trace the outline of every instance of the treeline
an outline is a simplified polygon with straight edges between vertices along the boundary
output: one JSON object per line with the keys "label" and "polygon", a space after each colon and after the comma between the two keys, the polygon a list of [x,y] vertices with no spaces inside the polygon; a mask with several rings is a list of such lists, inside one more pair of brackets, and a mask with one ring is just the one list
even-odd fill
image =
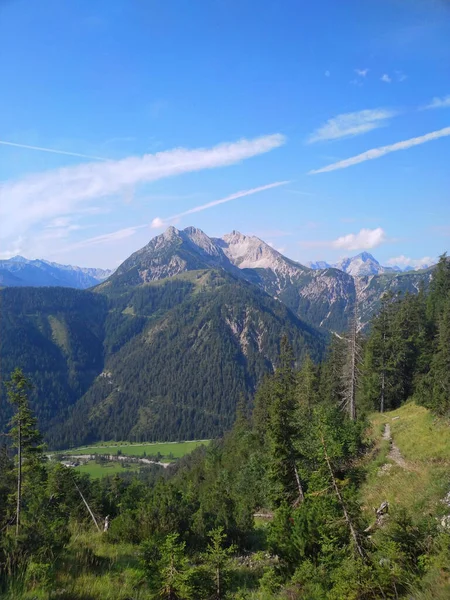
{"label": "treeline", "polygon": [[428,293],[421,289],[417,295],[408,294],[404,296],[384,295],[378,315],[373,319],[370,332],[365,347],[365,354],[362,369],[362,388],[361,398],[368,408],[382,411],[396,408],[411,397],[440,415],[448,415],[450,410],[450,261],[444,253],[435,269]]}

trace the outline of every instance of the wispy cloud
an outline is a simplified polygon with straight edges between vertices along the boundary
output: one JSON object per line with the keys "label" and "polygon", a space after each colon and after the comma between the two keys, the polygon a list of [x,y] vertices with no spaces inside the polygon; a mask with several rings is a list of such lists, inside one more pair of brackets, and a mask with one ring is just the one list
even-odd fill
{"label": "wispy cloud", "polygon": [[448,95],[444,97],[434,97],[431,102],[427,105],[423,107],[424,110],[442,108],[450,108],[450,95]]}
{"label": "wispy cloud", "polygon": [[310,171],[309,174],[317,174],[347,168],[366,161],[376,159],[390,153],[411,148],[412,147],[450,135],[450,127],[445,128],[429,133],[425,135],[413,138],[393,144],[372,149],[355,156],[332,164],[322,168]]}
{"label": "wispy cloud", "polygon": [[211,148],[188,149],[180,148],[158,153],[126,158],[121,160],[82,164],[28,176],[16,181],[0,183],[0,220],[2,224],[0,237],[5,238],[20,235],[36,223],[41,223],[85,209],[89,203],[95,201],[97,205],[99,200],[123,193],[137,185],[179,175],[186,173],[232,165],[244,160],[267,152],[284,144],[286,138],[278,133],[249,140],[244,139],[231,143],[223,143]]}
{"label": "wispy cloud", "polygon": [[401,71],[396,71],[397,80],[400,82],[405,82],[403,81],[407,80],[408,76]]}
{"label": "wispy cloud", "polygon": [[15,147],[30,150],[32,150],[57,154],[84,158],[92,160],[107,161],[107,158],[77,153],[55,149],[29,145],[11,142],[10,141],[0,140],[0,145],[7,146]]}
{"label": "wispy cloud", "polygon": [[258,193],[291,183],[288,181],[280,181],[247,190],[243,190],[230,195],[221,199],[217,200],[201,205],[195,207],[183,212],[164,219],[158,217],[154,219],[151,224],[151,228],[160,228],[164,227],[168,224],[188,215],[197,213],[227,202],[240,198]]}
{"label": "wispy cloud", "polygon": [[374,229],[362,229],[356,233],[352,233],[339,237],[334,240],[308,240],[299,242],[300,245],[307,248],[315,248],[324,247],[349,250],[366,250],[374,248],[388,241],[385,231],[381,228]]}
{"label": "wispy cloud", "polygon": [[369,71],[369,69],[367,68],[363,69],[355,69],[355,72],[358,76],[362,77],[366,77]]}
{"label": "wispy cloud", "polygon": [[125,228],[109,233],[89,238],[66,247],[59,252],[66,252],[84,248],[114,243],[132,236],[140,229],[148,228],[148,224],[144,224]]}
{"label": "wispy cloud", "polygon": [[382,82],[386,83],[390,83],[392,82],[392,78],[387,74],[383,74],[381,78],[380,78]]}
{"label": "wispy cloud", "polygon": [[371,109],[355,112],[342,114],[330,119],[321,127],[311,134],[307,141],[311,143],[322,141],[338,139],[353,136],[360,135],[385,125],[387,120],[397,114],[395,111],[384,109]]}
{"label": "wispy cloud", "polygon": [[330,77],[331,74],[329,70],[326,70],[324,74],[326,78],[327,77]]}
{"label": "wispy cloud", "polygon": [[353,233],[340,237],[333,241],[332,245],[336,248],[351,250],[371,249],[377,247],[388,240],[385,231],[381,228],[377,228],[375,229],[362,229],[357,233]]}
{"label": "wispy cloud", "polygon": [[402,268],[409,266],[415,269],[419,268],[423,268],[431,265],[436,263],[436,259],[432,257],[428,256],[423,257],[419,259],[414,259],[407,257],[404,255],[399,255],[401,256],[394,257],[387,260],[387,264],[395,266],[404,267]]}

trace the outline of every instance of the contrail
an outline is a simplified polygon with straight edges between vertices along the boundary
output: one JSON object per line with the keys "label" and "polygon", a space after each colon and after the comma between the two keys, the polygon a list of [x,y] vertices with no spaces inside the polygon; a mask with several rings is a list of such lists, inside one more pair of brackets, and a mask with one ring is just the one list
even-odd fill
{"label": "contrail", "polygon": [[217,200],[195,207],[183,212],[164,219],[158,217],[154,219],[151,224],[151,228],[159,228],[163,226],[167,223],[185,216],[196,213],[233,200],[260,192],[290,183],[290,181],[280,181],[255,188],[240,191],[221,199]]}
{"label": "contrail", "polygon": [[340,161],[319,169],[309,171],[308,174],[312,175],[350,167],[365,161],[379,158],[389,153],[407,149],[431,141],[447,136],[450,136],[450,126],[424,135],[399,142],[393,144],[372,149],[351,158]]}
{"label": "contrail", "polygon": [[34,150],[52,153],[72,156],[90,159],[104,161],[110,160],[109,159],[102,157],[88,155],[59,150],[28,145],[16,143],[5,141],[0,140],[0,145],[11,146],[25,149]]}

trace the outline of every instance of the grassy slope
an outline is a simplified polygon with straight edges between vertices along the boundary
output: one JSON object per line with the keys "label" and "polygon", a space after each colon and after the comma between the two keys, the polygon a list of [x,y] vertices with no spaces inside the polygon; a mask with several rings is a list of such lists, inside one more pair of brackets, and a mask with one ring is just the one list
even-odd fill
{"label": "grassy slope", "polygon": [[[375,444],[367,465],[367,478],[361,490],[362,509],[366,512],[369,522],[373,522],[373,508],[379,506],[385,500],[389,501],[391,513],[402,507],[416,518],[429,515],[439,520],[450,512],[442,500],[450,490],[450,427],[448,423],[436,418],[425,408],[409,403],[397,410],[382,415],[378,414],[372,416],[370,435]],[[441,550],[431,559],[428,572],[422,582],[422,589],[414,592],[413,600],[448,600],[450,596],[450,566],[449,536],[443,536]],[[398,447],[405,462],[405,466],[401,467],[389,458],[390,443],[382,438],[382,433],[387,422],[390,426],[393,443]]]}
{"label": "grassy slope", "polygon": [[[370,435],[375,444],[373,459],[368,466],[368,477],[362,489],[362,501],[364,509],[373,515],[373,507],[377,507],[386,499],[392,507],[402,507],[425,514],[426,512],[438,516],[446,511],[441,501],[450,489],[450,428],[448,424],[438,420],[425,408],[409,403],[397,410],[383,414],[372,415]],[[382,439],[382,433],[386,423],[389,423],[393,440],[406,462],[406,469],[389,459],[389,442]]]}

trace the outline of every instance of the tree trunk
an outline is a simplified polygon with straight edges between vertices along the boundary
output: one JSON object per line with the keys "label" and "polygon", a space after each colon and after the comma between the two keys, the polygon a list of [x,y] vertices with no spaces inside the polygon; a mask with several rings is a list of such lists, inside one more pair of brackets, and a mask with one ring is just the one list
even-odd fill
{"label": "tree trunk", "polygon": [[297,468],[294,461],[293,465],[296,481],[299,494],[299,498],[297,502],[298,503],[303,503],[304,501],[304,494],[300,479]]}
{"label": "tree trunk", "polygon": [[100,528],[94,515],[88,503],[84,497],[76,482],[74,479],[75,486],[81,497],[90,514],[93,521],[98,531],[100,531]]}
{"label": "tree trunk", "polygon": [[16,519],[16,537],[19,537],[20,521],[21,504],[22,482],[22,424],[19,419],[18,426],[18,465],[17,488],[17,496]]}
{"label": "tree trunk", "polygon": [[347,510],[343,499],[336,481],[329,457],[327,451],[325,440],[322,433],[321,438],[322,444],[324,451],[324,455],[327,465],[332,481],[333,487],[342,509],[348,527],[354,542],[357,551],[361,558],[364,558],[364,554],[362,548],[359,543],[356,531]]}
{"label": "tree trunk", "polygon": [[220,570],[220,567],[217,567],[216,570],[216,596],[217,600],[220,600],[221,598]]}

